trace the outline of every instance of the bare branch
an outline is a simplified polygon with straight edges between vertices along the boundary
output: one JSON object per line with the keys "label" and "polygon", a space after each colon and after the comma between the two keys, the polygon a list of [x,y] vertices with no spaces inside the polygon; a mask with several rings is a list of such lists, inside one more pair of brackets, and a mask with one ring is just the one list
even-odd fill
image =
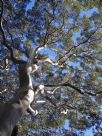
{"label": "bare branch", "polygon": [[75,90],[81,94],[84,95],[84,94],[88,94],[92,96],[96,96],[98,94],[102,93],[102,92],[94,93],[87,91],[82,90],[84,89],[79,89],[79,88],[67,82],[59,84],[54,85],[52,84],[46,84],[43,86],[48,87],[60,87],[64,86],[69,87]]}
{"label": "bare branch", "polygon": [[58,84],[54,85],[50,84],[45,84],[45,87],[56,87],[61,86],[59,87],[66,86],[67,86],[74,89],[80,93],[83,94],[85,93],[78,88],[73,85],[72,85],[69,83],[61,83],[63,84]]}
{"label": "bare branch", "polygon": [[28,107],[27,112],[35,116],[36,115],[38,114],[38,111],[33,109],[29,104],[29,109]]}
{"label": "bare branch", "polygon": [[32,52],[32,54],[31,58],[34,58],[39,52],[47,47],[47,45],[45,43],[43,46],[39,47],[36,48],[34,52]]}
{"label": "bare branch", "polygon": [[51,64],[56,66],[57,64],[58,66],[58,63],[54,63],[50,58],[46,58],[38,60],[38,64],[42,63],[47,62]]}
{"label": "bare branch", "polygon": [[60,86],[56,87],[53,91],[47,91],[48,94],[54,94],[57,90],[58,89],[62,87]]}
{"label": "bare branch", "polygon": [[53,65],[54,66],[63,67],[63,65],[60,65],[59,62],[53,62],[49,57],[47,58],[40,59],[38,60],[38,64],[39,64],[47,62]]}

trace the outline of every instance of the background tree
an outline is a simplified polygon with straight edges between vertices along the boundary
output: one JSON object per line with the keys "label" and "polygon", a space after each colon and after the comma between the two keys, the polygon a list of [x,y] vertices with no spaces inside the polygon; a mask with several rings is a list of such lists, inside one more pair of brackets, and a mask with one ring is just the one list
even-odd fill
{"label": "background tree", "polygon": [[[102,40],[102,36],[101,12],[102,14],[101,2],[98,0],[94,1],[94,0],[85,1],[79,0],[54,0],[48,1],[43,0],[39,1],[19,0],[20,1],[13,0],[3,1],[1,0],[0,3],[0,27],[1,33],[0,38],[1,44],[0,48],[1,52],[0,57],[0,66],[1,70],[0,85],[1,85],[0,96],[1,104],[10,102],[15,99],[16,91],[19,85],[19,89],[27,85],[28,80],[26,80],[27,70],[25,66],[30,60],[30,65],[35,64],[38,66],[38,70],[34,71],[33,75],[33,87],[37,87],[42,84],[45,86],[43,91],[37,92],[33,102],[32,106],[35,110],[37,109],[39,114],[36,116],[25,114],[22,119],[19,123],[19,132],[22,136],[28,133],[28,135],[65,135],[69,134],[76,135],[82,135],[88,128],[93,129],[93,133],[97,135],[97,133],[101,135],[102,131],[101,124],[102,117],[101,112],[101,105],[102,97],[101,99],[102,87],[102,49],[101,44]],[[31,57],[31,53],[34,49],[34,53]],[[41,100],[46,101],[42,103],[38,101]],[[33,65],[33,69],[35,70],[35,65]],[[20,90],[19,92],[19,98],[20,96]],[[20,72],[20,67],[22,69]]]}

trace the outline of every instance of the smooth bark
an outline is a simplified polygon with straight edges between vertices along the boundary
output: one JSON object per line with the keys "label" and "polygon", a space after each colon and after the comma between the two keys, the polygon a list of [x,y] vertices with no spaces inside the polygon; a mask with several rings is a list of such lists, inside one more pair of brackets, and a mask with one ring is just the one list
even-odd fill
{"label": "smooth bark", "polygon": [[33,86],[29,86],[29,84],[31,85],[32,79],[31,81],[31,76],[29,72],[28,70],[27,72],[27,68],[25,64],[20,64],[19,67],[19,74],[20,88],[15,91],[17,92],[13,99],[8,102],[9,103],[1,104],[0,107],[0,136],[11,136],[13,131],[14,128],[15,130],[15,127],[18,122],[21,118],[22,116],[27,110],[32,102],[34,98],[34,92],[32,87]]}

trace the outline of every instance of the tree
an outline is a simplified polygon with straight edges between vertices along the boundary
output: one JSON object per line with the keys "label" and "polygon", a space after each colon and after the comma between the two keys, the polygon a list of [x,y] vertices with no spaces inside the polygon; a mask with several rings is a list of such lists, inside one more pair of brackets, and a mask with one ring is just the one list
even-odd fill
{"label": "tree", "polygon": [[[1,62],[0,68],[1,70],[0,86],[1,84],[0,97],[1,102],[0,119],[0,135],[5,136],[14,135],[14,131],[18,122],[22,135],[26,132],[23,131],[31,127],[30,133],[37,133],[32,129],[40,129],[40,135],[51,135],[52,133],[56,135],[72,134],[83,133],[88,128],[95,126],[96,128],[95,133],[101,133],[101,122],[102,118],[100,113],[102,88],[102,70],[101,66],[102,56],[101,46],[102,36],[102,28],[100,19],[102,10],[100,1],[80,1],[71,0],[73,1],[66,0],[34,1],[33,5],[31,5],[29,0],[21,1],[7,0],[1,0],[0,3],[0,38],[1,44],[0,48],[1,52],[0,56]],[[62,127],[65,121],[70,121],[70,129]],[[24,116],[26,112],[30,113],[32,121],[27,121],[29,113],[25,116]],[[39,100],[43,100],[44,103],[39,104]],[[42,131],[48,127],[48,131]],[[53,130],[52,128],[56,128],[58,130]],[[92,13],[89,16],[88,13]]]}

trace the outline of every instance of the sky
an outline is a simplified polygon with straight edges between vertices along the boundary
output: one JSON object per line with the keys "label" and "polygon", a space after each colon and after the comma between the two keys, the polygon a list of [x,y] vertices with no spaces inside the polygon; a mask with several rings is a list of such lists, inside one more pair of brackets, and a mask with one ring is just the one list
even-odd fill
{"label": "sky", "polygon": [[36,0],[31,0],[31,2],[27,5],[26,10],[31,9],[32,9],[33,5],[34,7],[35,1]]}
{"label": "sky", "polygon": [[[87,11],[81,11],[80,16],[80,18],[83,18],[85,16],[89,18],[95,13],[99,13],[98,8],[95,7]],[[80,36],[81,30],[79,31],[78,32],[74,34],[73,39],[75,44],[77,44],[77,38],[81,37]]]}

